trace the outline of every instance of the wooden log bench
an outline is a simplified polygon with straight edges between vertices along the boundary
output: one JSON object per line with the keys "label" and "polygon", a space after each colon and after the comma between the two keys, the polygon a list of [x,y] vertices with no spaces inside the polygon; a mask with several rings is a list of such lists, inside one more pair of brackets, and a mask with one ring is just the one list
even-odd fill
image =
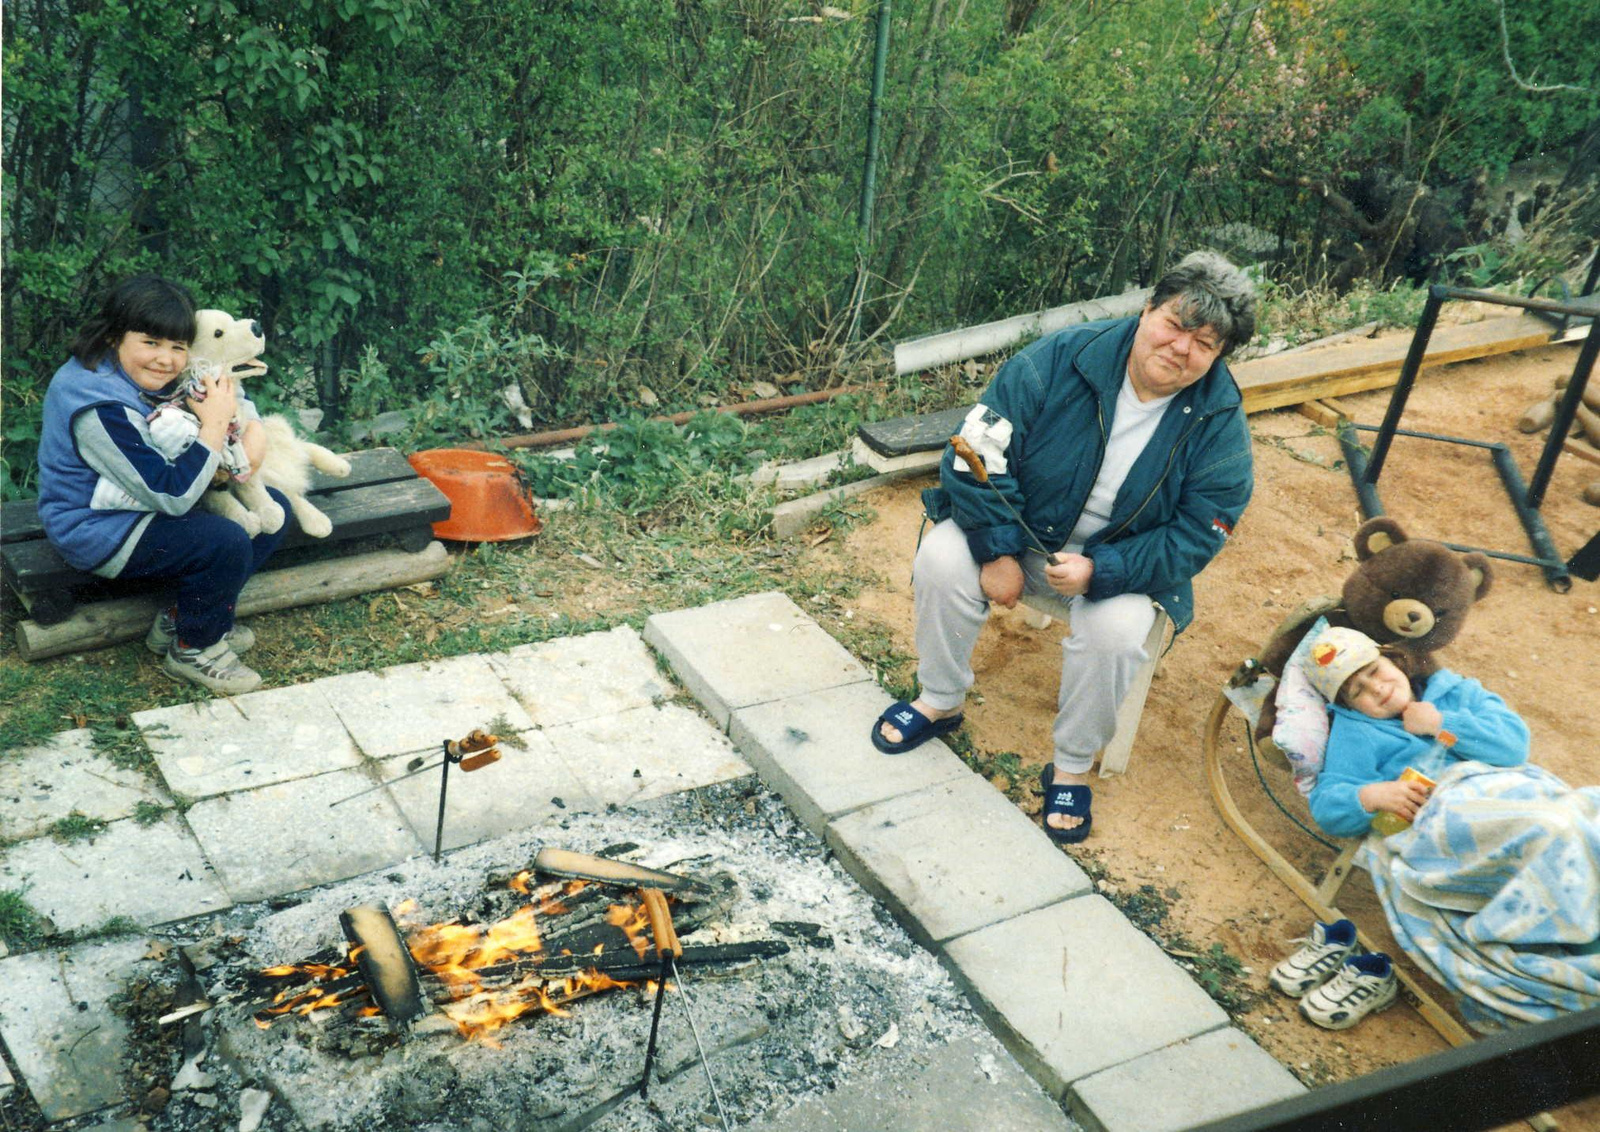
{"label": "wooden log bench", "polygon": [[[236,609],[241,616],[421,581],[441,574],[448,564],[443,546],[433,540],[432,524],[449,518],[450,502],[432,483],[418,476],[402,453],[389,447],[347,454],[353,470],[342,480],[315,473],[309,498],[332,520],[333,532],[325,539],[313,539],[296,530],[241,595]],[[34,500],[17,500],[0,505],[0,574],[8,591],[29,615],[17,623],[18,652],[28,660],[115,644],[141,635],[148,627],[164,583],[105,580],[69,567],[45,538]],[[381,537],[399,547],[349,555],[355,541]]]}

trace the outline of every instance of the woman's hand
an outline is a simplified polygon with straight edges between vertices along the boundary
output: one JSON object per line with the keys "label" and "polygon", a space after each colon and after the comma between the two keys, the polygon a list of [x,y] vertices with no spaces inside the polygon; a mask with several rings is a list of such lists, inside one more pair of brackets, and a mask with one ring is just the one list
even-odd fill
{"label": "woman's hand", "polygon": [[1079,554],[1059,553],[1052,556],[1054,561],[1045,567],[1045,577],[1054,591],[1066,597],[1079,596],[1087,592],[1092,578],[1094,566],[1092,559]]}
{"label": "woman's hand", "polygon": [[1401,717],[1404,730],[1410,734],[1425,737],[1436,736],[1442,727],[1442,715],[1435,705],[1420,700],[1413,702],[1403,709]]}
{"label": "woman's hand", "polygon": [[214,452],[221,453],[226,447],[228,427],[237,410],[237,387],[229,374],[202,377],[203,399],[190,399],[189,407],[200,422],[199,440]]}
{"label": "woman's hand", "polygon": [[1021,565],[1015,557],[1004,556],[983,564],[980,570],[980,585],[983,593],[990,601],[1009,609],[1015,606],[1023,591],[1024,577]]}
{"label": "woman's hand", "polygon": [[1383,811],[1395,814],[1408,822],[1414,821],[1418,811],[1429,795],[1430,788],[1421,782],[1398,780],[1367,784],[1358,791],[1358,801],[1369,813]]}

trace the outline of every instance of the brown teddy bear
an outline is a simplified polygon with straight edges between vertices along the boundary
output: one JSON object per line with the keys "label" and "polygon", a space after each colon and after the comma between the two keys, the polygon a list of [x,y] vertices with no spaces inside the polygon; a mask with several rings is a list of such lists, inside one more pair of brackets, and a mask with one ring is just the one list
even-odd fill
{"label": "brown teddy bear", "polygon": [[[1330,625],[1357,629],[1377,642],[1404,651],[1412,676],[1427,676],[1438,668],[1432,654],[1455,639],[1472,604],[1486,596],[1493,582],[1488,558],[1479,552],[1460,554],[1435,541],[1409,538],[1396,520],[1380,515],[1361,524],[1353,539],[1359,567],[1344,583],[1339,602],[1308,603],[1285,623],[1258,659],[1259,666],[1276,677],[1318,615],[1326,616]],[[1258,738],[1270,737],[1276,717],[1274,696],[1268,693],[1255,730]]]}

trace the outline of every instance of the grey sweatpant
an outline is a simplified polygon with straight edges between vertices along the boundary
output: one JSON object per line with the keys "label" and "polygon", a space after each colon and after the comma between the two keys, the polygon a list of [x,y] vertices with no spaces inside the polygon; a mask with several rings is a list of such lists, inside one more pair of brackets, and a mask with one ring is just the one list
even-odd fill
{"label": "grey sweatpant", "polygon": [[[1087,773],[1095,756],[1114,736],[1117,709],[1141,665],[1149,658],[1143,646],[1155,619],[1155,606],[1146,595],[1128,594],[1096,602],[1081,596],[1058,599],[1069,604],[1071,633],[1062,643],[1062,675],[1053,734],[1055,766],[1064,773]],[[916,636],[921,696],[931,707],[943,711],[960,708],[974,679],[969,660],[990,609],[980,587],[980,566],[971,556],[964,532],[950,519],[935,525],[922,540],[914,565]],[[1055,594],[1044,577],[1044,556],[1031,551],[1021,558],[1025,594]]]}

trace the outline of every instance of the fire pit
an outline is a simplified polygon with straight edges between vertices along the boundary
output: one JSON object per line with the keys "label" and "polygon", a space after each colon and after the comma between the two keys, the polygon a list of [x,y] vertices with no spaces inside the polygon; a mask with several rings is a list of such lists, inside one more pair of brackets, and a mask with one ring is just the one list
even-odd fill
{"label": "fire pit", "polygon": [[[721,1126],[688,1020],[670,982],[648,1098],[639,1095],[660,965],[640,888],[628,881],[602,883],[543,874],[530,867],[541,849],[560,846],[676,873],[688,880],[666,894],[682,949],[678,968],[689,987],[708,1064],[731,1123],[742,1124],[848,1079],[893,1049],[911,1053],[986,1034],[935,960],[915,946],[772,795],[748,778],[616,813],[587,815],[454,854],[438,866],[425,858],[309,894],[293,907],[231,913],[212,936],[181,949],[211,1010],[203,1013],[208,1072],[276,1094],[306,1129],[655,1130]],[[167,1115],[183,1127],[182,1107],[195,1097],[176,1086]]]}

